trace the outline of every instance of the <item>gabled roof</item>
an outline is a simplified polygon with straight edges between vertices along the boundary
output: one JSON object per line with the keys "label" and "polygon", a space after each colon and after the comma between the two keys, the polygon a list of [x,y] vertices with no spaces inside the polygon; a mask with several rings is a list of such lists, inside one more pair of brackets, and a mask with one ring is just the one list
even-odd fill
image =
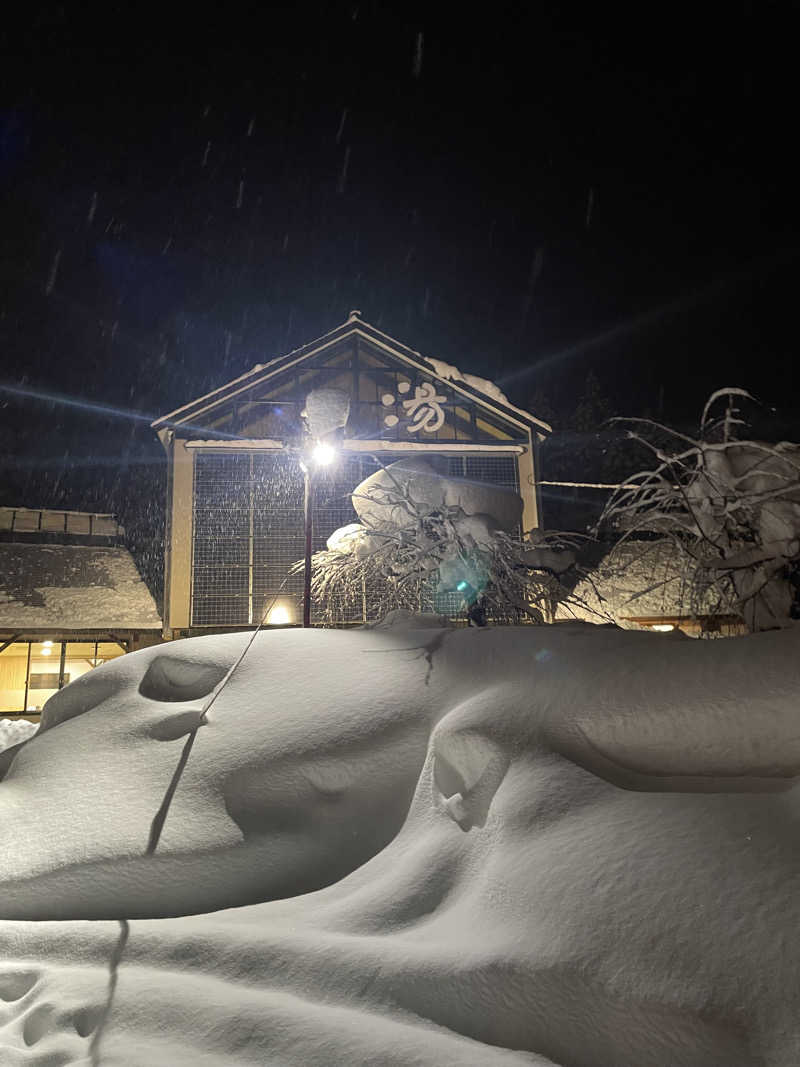
{"label": "gabled roof", "polygon": [[314,356],[324,349],[352,335],[362,336],[396,357],[444,383],[469,398],[517,422],[550,433],[552,428],[546,423],[520,408],[515,407],[494,383],[462,372],[456,367],[436,359],[424,357],[361,319],[359,311],[352,311],[346,322],[311,342],[265,364],[257,364],[250,370],[222,386],[155,420],[151,425],[157,431],[186,424],[217,407],[233,397]]}

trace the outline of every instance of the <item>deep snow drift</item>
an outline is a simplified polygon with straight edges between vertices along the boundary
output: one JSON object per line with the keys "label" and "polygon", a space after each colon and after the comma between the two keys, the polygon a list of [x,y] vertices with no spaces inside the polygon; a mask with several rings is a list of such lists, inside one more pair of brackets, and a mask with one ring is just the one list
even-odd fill
{"label": "deep snow drift", "polygon": [[[40,732],[19,749],[0,787],[0,857],[0,1062],[9,1063],[372,1065],[560,1064],[564,1067],[795,1067],[800,1060],[800,862],[798,858],[800,633],[794,630],[712,643],[580,624],[512,629],[452,630],[412,624],[342,632],[292,630],[262,634],[197,730],[200,708],[243,648],[246,635],[193,639],[130,655],[86,675],[47,703]],[[151,827],[183,754],[186,760],[154,856],[146,856]]]}
{"label": "deep snow drift", "polygon": [[26,740],[36,732],[38,725],[24,719],[14,719],[0,718],[0,753]]}

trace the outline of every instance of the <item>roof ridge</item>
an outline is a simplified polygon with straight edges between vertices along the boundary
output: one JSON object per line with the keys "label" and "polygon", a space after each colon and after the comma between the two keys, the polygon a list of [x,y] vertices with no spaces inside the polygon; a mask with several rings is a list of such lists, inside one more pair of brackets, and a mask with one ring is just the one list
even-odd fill
{"label": "roof ridge", "polygon": [[316,338],[292,350],[265,363],[256,364],[248,371],[213,390],[158,418],[151,423],[152,428],[160,428],[182,414],[224,392],[248,378],[264,371],[280,362],[300,358],[305,351],[312,351],[338,333],[343,337],[362,329],[368,337],[371,333],[404,354],[415,358],[426,365],[426,372],[444,382],[458,381],[479,396],[552,433],[552,427],[529,412],[512,404],[497,384],[481,376],[461,372],[458,367],[438,358],[426,356],[381,330],[361,317],[361,311],[353,308],[344,322]]}

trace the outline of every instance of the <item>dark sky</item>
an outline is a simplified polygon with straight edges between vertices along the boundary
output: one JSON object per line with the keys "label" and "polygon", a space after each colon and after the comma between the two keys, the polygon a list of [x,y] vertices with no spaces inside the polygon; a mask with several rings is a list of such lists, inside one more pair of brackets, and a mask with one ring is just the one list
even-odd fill
{"label": "dark sky", "polygon": [[[352,3],[215,6],[210,16],[198,5],[170,15],[175,6],[31,4],[0,27],[2,106],[0,120],[0,384],[157,415],[341,323],[351,308],[411,346],[497,381],[522,406],[541,394],[567,408],[591,368],[622,414],[656,408],[661,389],[665,419],[694,419],[711,388],[731,384],[748,387],[788,417],[798,405],[792,386],[798,257],[797,85],[793,4],[665,5],[524,4],[409,6]],[[146,424],[6,392],[0,395],[0,492],[5,502],[43,503],[51,488],[74,505],[101,506],[108,487],[98,479],[95,494],[75,490],[80,467],[159,457]]]}

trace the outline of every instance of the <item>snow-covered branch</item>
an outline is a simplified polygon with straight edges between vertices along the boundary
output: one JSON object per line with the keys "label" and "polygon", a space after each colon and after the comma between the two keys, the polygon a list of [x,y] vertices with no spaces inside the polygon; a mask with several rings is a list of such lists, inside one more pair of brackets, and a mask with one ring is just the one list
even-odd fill
{"label": "snow-covered branch", "polygon": [[583,539],[578,535],[537,532],[525,539],[503,527],[488,514],[465,510],[466,496],[500,497],[497,509],[515,515],[515,494],[497,487],[438,476],[429,468],[401,463],[382,468],[381,479],[370,478],[355,490],[352,498],[361,522],[337,531],[329,540],[327,550],[315,554],[312,561],[312,597],[328,624],[375,618],[399,607],[416,612],[435,610],[437,596],[452,594],[473,620],[516,623],[524,620],[539,623],[553,620],[556,604],[568,600],[580,574],[575,555]]}
{"label": "snow-covered branch", "polygon": [[[788,625],[794,615],[800,544],[800,446],[785,442],[775,445],[735,437],[745,424],[734,401],[753,399],[744,389],[728,388],[714,392],[705,406],[697,439],[683,434],[671,434],[682,445],[671,452],[663,444],[664,427],[644,419],[626,420],[635,426],[629,436],[648,447],[657,462],[652,469],[639,472],[611,497],[597,526],[621,532],[623,542],[644,532],[668,539],[684,562],[688,593],[687,611],[698,614],[700,602],[715,596],[721,613],[739,614],[752,631]],[[713,407],[724,400],[726,409],[721,417],[712,418]]]}

